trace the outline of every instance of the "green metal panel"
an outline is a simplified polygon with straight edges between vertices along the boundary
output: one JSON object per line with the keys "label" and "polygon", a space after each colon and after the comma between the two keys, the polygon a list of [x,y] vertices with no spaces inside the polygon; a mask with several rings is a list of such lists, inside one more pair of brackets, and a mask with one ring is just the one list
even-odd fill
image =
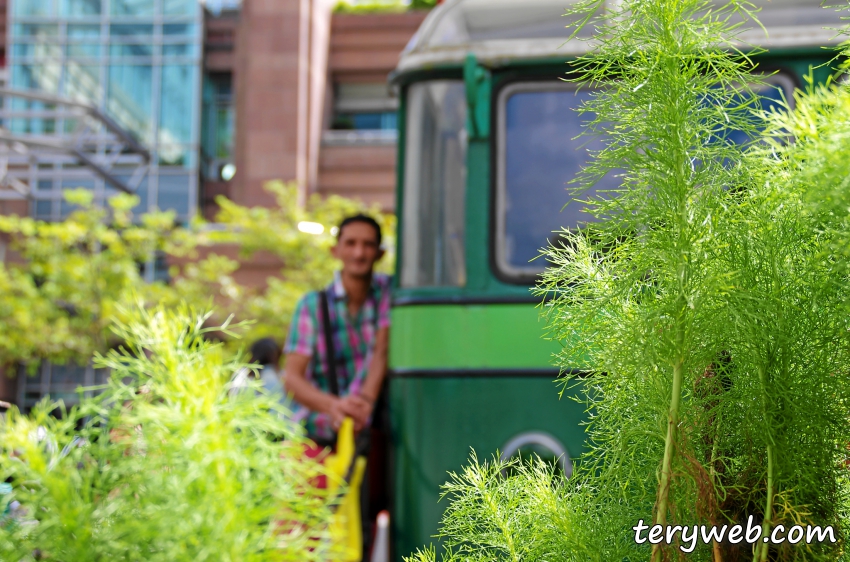
{"label": "green metal panel", "polygon": [[438,522],[447,502],[438,502],[440,487],[448,478],[447,471],[459,472],[468,461],[471,448],[475,450],[481,460],[489,459],[513,437],[522,432],[541,431],[552,435],[564,445],[572,459],[583,452],[585,437],[581,423],[586,417],[583,406],[565,397],[558,399],[558,385],[547,378],[493,377],[458,378],[442,377],[422,377],[418,378],[393,378],[390,383],[390,411],[393,430],[394,477],[395,485],[393,515],[395,561],[419,548],[437,542],[432,537],[437,531]]}
{"label": "green metal panel", "polygon": [[497,305],[424,305],[397,307],[391,311],[392,329],[390,352],[391,369],[526,368],[538,368],[553,367],[553,354],[561,348],[558,344],[544,339],[545,320],[540,317],[540,309],[531,304],[501,304]]}

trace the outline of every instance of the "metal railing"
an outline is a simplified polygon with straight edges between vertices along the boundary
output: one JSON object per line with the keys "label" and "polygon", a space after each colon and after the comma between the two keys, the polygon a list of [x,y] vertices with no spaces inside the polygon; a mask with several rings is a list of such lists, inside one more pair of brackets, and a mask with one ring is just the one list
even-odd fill
{"label": "metal railing", "polygon": [[[70,163],[84,166],[111,187],[126,193],[134,193],[147,172],[152,159],[149,151],[128,132],[107,115],[92,105],[36,91],[0,88],[0,96],[3,102],[0,111],[0,199],[32,198],[32,181],[40,163]],[[129,180],[123,179],[113,172],[120,165],[124,174],[131,169]],[[33,128],[41,131],[30,132]]]}

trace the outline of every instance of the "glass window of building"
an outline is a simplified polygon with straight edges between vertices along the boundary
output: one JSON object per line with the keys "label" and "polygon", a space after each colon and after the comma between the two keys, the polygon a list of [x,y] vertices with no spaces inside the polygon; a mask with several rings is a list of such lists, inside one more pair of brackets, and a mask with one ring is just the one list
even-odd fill
{"label": "glass window of building", "polygon": [[232,77],[231,73],[211,73],[204,76],[204,85],[202,141],[201,151],[205,175],[210,179],[217,180],[221,179],[221,170],[224,165],[233,161],[234,153],[235,110],[234,106]]}
{"label": "glass window of building", "polygon": [[[109,377],[109,371],[105,369],[95,369],[92,365],[82,366],[74,364],[59,365],[43,362],[34,375],[29,375],[24,366],[20,367],[18,373],[18,387],[17,406],[27,412],[41,400],[47,397],[54,401],[62,400],[67,408],[79,403],[80,395],[77,390],[80,386],[88,388],[106,384]],[[95,394],[97,390],[85,390],[82,395],[89,396]]]}
{"label": "glass window of building", "polygon": [[412,85],[408,88],[404,169],[404,193],[402,205],[403,223],[400,283],[404,287],[464,286],[466,282],[465,251],[465,202],[467,137],[465,127],[467,106],[463,82],[452,80],[436,80]]}
{"label": "glass window of building", "polygon": [[339,130],[376,131],[396,131],[398,99],[390,97],[386,84],[381,83],[371,84],[351,83],[353,84],[337,84],[334,89],[334,116],[330,129]]}
{"label": "glass window of building", "polygon": [[[184,220],[196,211],[201,131],[201,33],[203,18],[202,3],[195,0],[15,0],[10,11],[8,68],[11,88],[38,90],[94,105],[142,143],[153,154],[153,164],[137,193],[144,203],[143,208],[175,209]],[[4,119],[3,125],[19,133],[57,135],[70,134],[77,126],[70,118],[39,116],[37,112],[54,109],[43,103],[6,100],[2,111],[17,113]],[[78,174],[79,164],[69,157],[56,156],[49,174],[61,185],[72,168]],[[61,219],[63,208],[51,199],[44,204],[33,204],[33,214]],[[103,180],[91,175],[96,201],[115,193]],[[120,160],[113,171],[117,177],[130,176],[132,168],[122,172]],[[47,192],[34,188],[33,193],[37,199]],[[47,172],[38,169],[36,182]]]}

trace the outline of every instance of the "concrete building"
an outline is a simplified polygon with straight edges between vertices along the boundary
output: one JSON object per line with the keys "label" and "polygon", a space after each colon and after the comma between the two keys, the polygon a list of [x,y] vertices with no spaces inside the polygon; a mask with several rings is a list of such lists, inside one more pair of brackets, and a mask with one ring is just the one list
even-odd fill
{"label": "concrete building", "polygon": [[[211,212],[210,203],[220,193],[244,204],[268,204],[270,200],[261,185],[269,179],[297,180],[305,197],[312,193],[336,193],[378,203],[386,210],[394,209],[395,116],[396,102],[387,92],[386,79],[401,51],[425,16],[422,12],[371,14],[332,14],[333,0],[208,0],[204,6],[196,0],[10,0],[8,14],[8,55],[5,59],[7,83],[11,88],[33,90],[93,105],[131,133],[152,155],[151,165],[136,189],[142,200],[139,211],[155,207],[173,209],[186,219],[199,210]],[[28,201],[11,203],[15,195],[2,196],[3,212],[22,212],[41,219],[58,220],[68,212],[61,202],[61,190],[68,187],[89,187],[101,198],[110,196],[111,186],[71,158],[39,153],[37,166],[10,172],[32,190]],[[67,128],[61,117],[20,117],[21,113],[42,114],[47,104],[36,101],[6,100],[2,108],[8,117],[4,125],[13,132],[59,137]],[[131,170],[114,169],[115,174],[128,180]]]}
{"label": "concrete building", "polygon": [[[202,195],[206,204],[212,194],[223,193],[243,205],[261,205],[271,203],[261,184],[271,179],[296,180],[304,195],[335,193],[379,204],[387,211],[394,210],[396,100],[389,95],[386,78],[398,61],[398,56],[424,18],[425,12],[370,14],[333,14],[330,0],[282,0],[276,2],[245,0],[237,19],[228,15],[208,18],[205,42],[208,76],[231,75],[235,99],[234,161],[237,173],[225,186],[209,176]],[[234,48],[230,59],[220,51],[227,25],[233,28]],[[225,67],[228,62],[232,65],[229,73]]]}
{"label": "concrete building", "polygon": [[[47,0],[9,0],[6,41],[0,41],[0,61],[4,61],[8,85],[91,105],[117,124],[149,152],[149,162],[122,151],[106,172],[134,188],[141,198],[139,209],[174,209],[183,220],[198,212],[213,217],[215,195],[224,195],[243,205],[266,205],[272,202],[262,185],[271,179],[296,180],[302,197],[335,193],[380,205],[386,211],[395,211],[396,102],[387,89],[387,76],[424,17],[425,13],[334,14],[332,0]],[[10,165],[8,175],[27,187],[28,196],[0,187],[0,213],[24,214],[46,220],[59,220],[71,210],[61,200],[63,188],[89,187],[100,201],[115,192],[115,187],[72,154],[32,150],[16,165]],[[73,388],[99,376],[90,369],[45,365],[37,378],[19,377],[17,381],[0,376],[0,399],[30,405],[45,394],[74,400]],[[0,113],[3,128],[39,141],[68,137],[70,118],[48,102],[5,98]],[[244,264],[236,276],[241,283],[261,284],[283,266],[278,260],[263,256]],[[103,139],[92,147],[91,161],[106,165],[108,150]],[[8,56],[3,60],[3,46],[8,44]]]}

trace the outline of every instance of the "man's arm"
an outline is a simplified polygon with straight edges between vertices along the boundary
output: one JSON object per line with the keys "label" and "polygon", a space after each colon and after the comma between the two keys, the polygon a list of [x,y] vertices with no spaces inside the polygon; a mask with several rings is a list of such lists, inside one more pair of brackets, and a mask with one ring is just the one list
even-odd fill
{"label": "man's arm", "polygon": [[388,361],[389,327],[378,328],[376,336],[375,346],[366,377],[360,391],[360,395],[374,406],[380,392],[387,371]]}
{"label": "man's arm", "polygon": [[355,422],[355,430],[361,429],[369,414],[364,412],[366,405],[363,400],[358,397],[351,397],[341,398],[322,391],[312,384],[306,377],[307,369],[310,361],[310,357],[297,353],[289,353],[286,357],[284,369],[284,381],[286,392],[292,394],[294,400],[303,406],[312,411],[329,415],[334,429],[338,429],[344,417],[352,417]]}

